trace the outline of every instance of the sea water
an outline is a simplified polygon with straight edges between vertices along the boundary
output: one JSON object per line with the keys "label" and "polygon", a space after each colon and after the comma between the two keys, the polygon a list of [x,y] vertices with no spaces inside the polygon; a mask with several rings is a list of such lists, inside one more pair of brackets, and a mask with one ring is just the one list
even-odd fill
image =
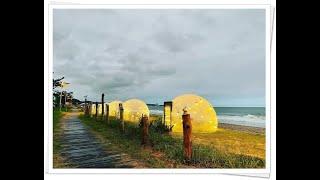
{"label": "sea water", "polygon": [[[265,120],[266,122],[265,113],[265,107],[214,107],[215,111],[216,111],[219,123],[224,123],[231,124],[248,126],[255,127],[260,127],[265,128]],[[161,115],[163,114],[163,106],[157,105],[148,105],[150,112],[150,114],[154,114]]]}

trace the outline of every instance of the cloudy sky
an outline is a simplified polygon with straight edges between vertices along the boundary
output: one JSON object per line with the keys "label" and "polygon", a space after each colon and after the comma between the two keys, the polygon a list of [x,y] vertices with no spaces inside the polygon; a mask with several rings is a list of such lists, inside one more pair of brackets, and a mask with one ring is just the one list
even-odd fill
{"label": "cloudy sky", "polygon": [[186,93],[194,93],[206,98],[215,106],[265,106],[265,10],[244,9],[240,10],[122,10],[86,10],[54,9],[53,14],[53,69],[55,78],[64,76],[66,81],[70,83],[69,90],[74,92],[74,97],[83,100],[83,95],[88,95],[88,99],[93,101],[100,100],[101,93],[105,93],[106,101],[116,99],[125,100],[131,98],[139,98],[148,103],[163,103],[163,101],[172,100],[175,96]]}

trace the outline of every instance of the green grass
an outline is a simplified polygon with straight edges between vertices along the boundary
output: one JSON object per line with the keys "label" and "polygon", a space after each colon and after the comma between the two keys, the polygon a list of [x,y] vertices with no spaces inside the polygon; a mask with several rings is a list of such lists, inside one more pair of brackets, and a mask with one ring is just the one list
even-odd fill
{"label": "green grass", "polygon": [[[213,146],[193,142],[193,156],[190,162],[186,163],[183,156],[182,141],[181,137],[171,135],[168,133],[160,133],[164,131],[160,131],[158,127],[152,125],[149,129],[149,135],[151,147],[150,149],[143,149],[141,145],[141,130],[138,125],[133,124],[126,122],[125,125],[125,133],[120,132],[120,122],[114,119],[110,120],[109,124],[103,121],[81,115],[80,118],[84,124],[91,128],[94,132],[111,143],[113,147],[128,154],[132,157],[140,160],[145,163],[147,167],[158,168],[175,168],[188,167],[211,168],[265,168],[265,160],[257,157],[239,154],[231,153],[227,151],[221,151]],[[152,124],[157,124],[156,122]]]}
{"label": "green grass", "polygon": [[53,110],[53,167],[56,168],[60,168],[67,167],[67,164],[63,162],[63,159],[60,154],[61,148],[61,130],[62,132],[61,125],[61,119],[63,116],[64,111],[65,113],[65,109],[62,109],[62,111],[59,110],[59,108]]}
{"label": "green grass", "polygon": [[62,116],[62,112],[61,112],[58,110],[59,111],[55,110],[53,112],[53,126],[54,130],[58,128],[57,127],[59,121]]}
{"label": "green grass", "polygon": [[60,109],[54,109],[53,112],[53,150],[54,154],[58,152],[61,149],[58,134],[61,130],[60,125],[59,127],[60,123],[59,124],[60,120],[63,115],[63,113],[58,110]]}

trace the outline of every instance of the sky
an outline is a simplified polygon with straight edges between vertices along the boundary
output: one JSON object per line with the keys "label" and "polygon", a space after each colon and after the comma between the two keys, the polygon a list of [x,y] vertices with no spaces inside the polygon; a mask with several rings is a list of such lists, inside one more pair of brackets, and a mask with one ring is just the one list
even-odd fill
{"label": "sky", "polygon": [[163,104],[164,101],[169,101],[181,94],[190,93],[199,95],[207,99],[214,106],[265,106],[265,10],[261,9],[193,9],[172,9],[168,10],[128,9],[53,9],[53,64],[54,78],[65,77],[65,81],[70,83],[67,91],[74,91],[74,97],[80,100],[84,100],[84,96],[88,94],[88,100],[95,101],[101,101],[101,93],[105,93],[105,101],[120,100],[124,101],[131,98],[137,98],[149,103]]}

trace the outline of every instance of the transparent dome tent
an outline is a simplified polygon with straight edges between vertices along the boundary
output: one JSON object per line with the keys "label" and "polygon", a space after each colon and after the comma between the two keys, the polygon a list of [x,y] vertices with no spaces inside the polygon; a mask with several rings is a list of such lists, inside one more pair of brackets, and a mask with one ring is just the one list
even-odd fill
{"label": "transparent dome tent", "polygon": [[205,99],[204,98],[197,95],[191,94],[186,94],[175,97],[172,102],[172,109],[170,122],[166,122],[166,124],[170,125],[174,125],[172,129],[173,132],[183,132],[182,124],[182,120],[183,110],[185,108],[190,116],[192,123],[192,131],[195,132],[208,133],[215,132],[217,129],[218,125],[218,121],[215,110],[214,109],[212,105]]}
{"label": "transparent dome tent", "polygon": [[123,102],[116,100],[114,101],[113,101],[109,103],[108,102],[109,108],[109,117],[116,118],[120,118],[118,117],[119,115],[118,116],[119,110],[119,104]]}
{"label": "transparent dome tent", "polygon": [[97,114],[96,113],[96,104],[91,104],[90,110],[91,110],[90,114],[93,115]]}
{"label": "transparent dome tent", "polygon": [[98,104],[98,115],[102,115],[102,104]]}
{"label": "transparent dome tent", "polygon": [[132,122],[135,123],[139,123],[140,119],[143,115],[147,115],[145,116],[149,117],[149,111],[148,107],[144,101],[137,99],[132,99],[125,101],[123,104],[123,109],[124,109],[123,113],[123,117],[124,121]]}

